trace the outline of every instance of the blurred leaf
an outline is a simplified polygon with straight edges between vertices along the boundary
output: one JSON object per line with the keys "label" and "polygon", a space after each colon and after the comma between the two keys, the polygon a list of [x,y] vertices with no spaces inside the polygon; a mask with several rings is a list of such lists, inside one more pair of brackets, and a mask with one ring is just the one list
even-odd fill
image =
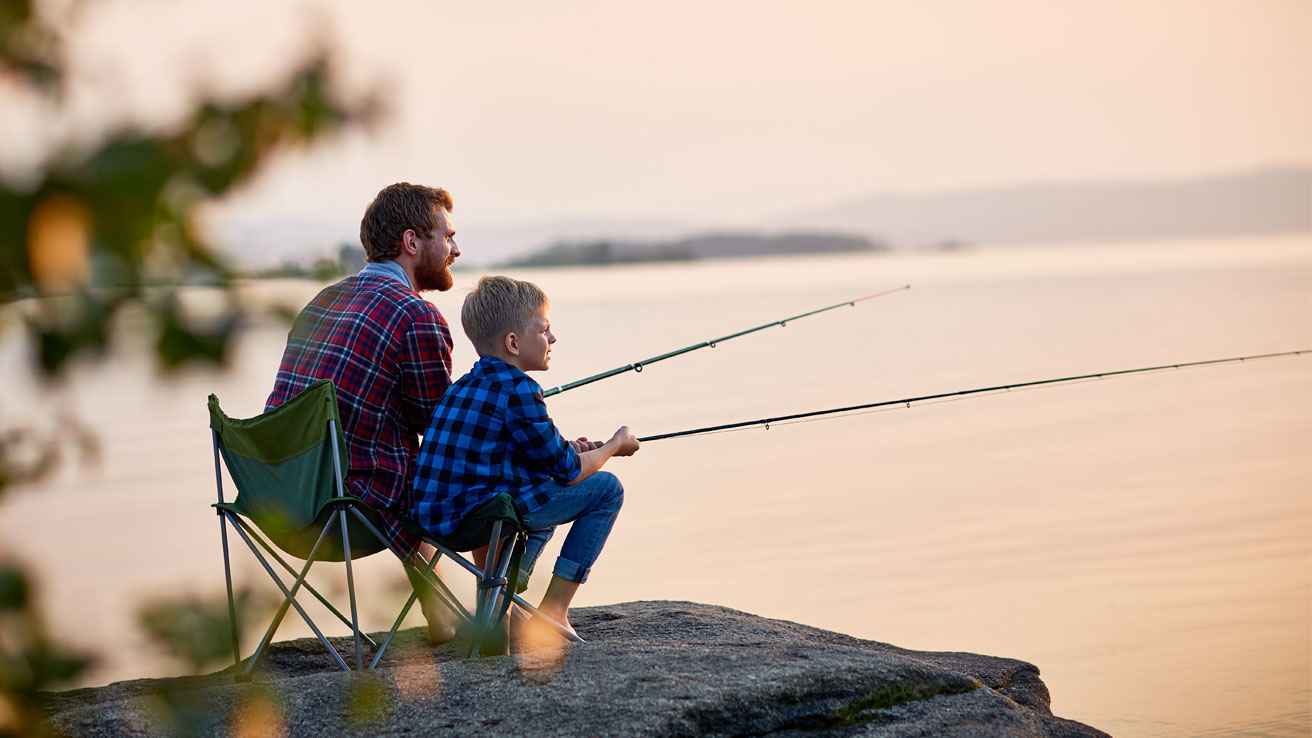
{"label": "blurred leaf", "polygon": [[194,325],[184,316],[175,299],[171,297],[159,312],[158,317],[161,322],[159,339],[157,345],[160,361],[167,367],[176,367],[193,359],[219,364],[225,360],[228,346],[240,323],[241,315],[235,312],[229,314],[216,324],[205,327]]}
{"label": "blurred leaf", "polygon": [[[158,335],[155,350],[160,364],[169,369],[195,359],[223,362],[244,310],[233,288],[230,270],[196,225],[199,208],[248,182],[279,153],[320,139],[344,126],[367,122],[378,107],[375,100],[344,97],[335,87],[327,50],[310,55],[288,79],[261,94],[234,101],[204,102],[171,130],[119,130],[98,141],[68,140],[22,185],[0,180],[0,306],[22,299],[34,302],[21,312],[43,374],[58,377],[79,357],[101,358],[109,347],[117,316],[126,308],[143,311]],[[0,564],[0,738],[47,734],[35,694],[71,681],[87,667],[88,659],[54,645],[44,634],[43,620],[32,604],[30,581],[17,566]],[[68,27],[81,2],[38,3],[33,0],[0,0],[0,80],[18,83],[0,92],[41,96],[58,106],[65,83],[62,29]],[[226,597],[146,605],[141,616],[144,627],[195,668],[232,658],[227,604]],[[83,459],[95,456],[95,439],[75,422],[60,432],[0,426],[0,495],[17,485],[38,480],[57,465],[61,448],[74,445]],[[187,698],[161,697],[176,734],[207,730],[216,718]],[[215,285],[226,293],[219,309],[206,314],[190,314],[176,299],[175,288],[196,284]],[[254,719],[234,722],[233,734],[248,735],[243,726],[283,728]],[[238,617],[267,605],[243,594]]]}
{"label": "blurred leaf", "polygon": [[212,701],[193,691],[175,690],[165,690],[154,694],[151,706],[156,716],[167,730],[167,735],[183,738],[212,734],[210,728],[219,719]]}
{"label": "blurred leaf", "polygon": [[29,589],[26,578],[20,570],[12,567],[0,567],[0,610],[16,610],[26,607],[29,595]]}
{"label": "blurred leaf", "polygon": [[[204,329],[187,323],[169,302],[156,304],[143,297],[143,288],[157,283],[173,285],[201,282],[230,288],[230,271],[194,225],[197,208],[247,182],[278,152],[306,144],[345,125],[368,121],[376,106],[372,100],[347,100],[334,92],[326,53],[306,61],[287,83],[267,94],[228,104],[206,103],[174,130],[159,135],[124,130],[86,151],[74,147],[54,161],[35,186],[19,191],[0,183],[0,297],[1,302],[34,295],[44,302],[68,299],[44,288],[49,285],[73,286],[81,302],[38,321],[34,332],[43,371],[58,375],[76,356],[104,351],[111,319],[120,306],[129,302],[143,305],[162,327],[157,349],[163,365],[171,368],[196,357],[217,363],[224,360],[240,307],[235,300]],[[84,227],[87,254],[78,254],[75,236]],[[82,284],[65,284],[83,273]]]}
{"label": "blurred leaf", "polygon": [[38,347],[37,353],[41,369],[51,375],[57,374],[73,356],[81,354],[102,355],[107,347],[110,320],[123,303],[122,299],[108,299],[84,289],[74,295],[44,301],[39,316],[28,318],[28,328]]}
{"label": "blurred leaf", "polygon": [[73,680],[90,662],[84,656],[57,646],[46,637],[40,616],[34,605],[29,580],[18,566],[0,560],[0,736],[47,736],[49,732],[43,714],[37,706],[35,695]]}
{"label": "blurred leaf", "polygon": [[56,91],[63,79],[58,62],[60,39],[55,30],[35,16],[33,4],[30,0],[0,0],[0,73],[7,67],[21,74],[32,88],[42,92]]}
{"label": "blurred leaf", "polygon": [[374,672],[353,672],[350,676],[350,685],[345,696],[345,721],[352,730],[359,731],[383,725],[389,720],[396,706],[396,697],[390,683],[384,675]]}
{"label": "blurred leaf", "polygon": [[40,433],[36,429],[25,427],[0,428],[0,498],[9,487],[40,481],[54,470],[59,459],[59,439],[51,434]]}
{"label": "blurred leaf", "polygon": [[[201,598],[192,596],[173,599],[162,599],[147,603],[138,612],[139,624],[148,635],[157,640],[163,649],[184,663],[196,673],[217,665],[233,662],[232,637],[229,608],[225,592],[213,597]],[[239,626],[264,619],[276,604],[276,600],[268,595],[256,595],[247,590],[235,592],[234,601]]]}

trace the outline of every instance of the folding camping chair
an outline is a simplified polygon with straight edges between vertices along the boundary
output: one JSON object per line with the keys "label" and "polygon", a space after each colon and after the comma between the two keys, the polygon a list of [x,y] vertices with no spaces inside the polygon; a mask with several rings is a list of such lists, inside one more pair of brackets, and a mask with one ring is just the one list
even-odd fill
{"label": "folding camping chair", "polygon": [[[517,594],[504,598],[510,559],[521,551],[526,533],[508,495],[470,515],[451,539],[435,540],[421,530],[417,531],[438,549],[430,561],[417,556],[424,566],[416,566],[388,545],[375,510],[345,492],[344,480],[350,465],[332,381],[326,379],[315,382],[278,408],[252,419],[233,419],[224,414],[215,395],[208,396],[219,503],[214,504],[220,518],[234,660],[241,662],[226,529],[230,523],[285,596],[280,608],[238,679],[247,680],[291,606],[296,609],[341,668],[351,669],[295,598],[302,587],[352,630],[356,669],[363,668],[362,641],[376,651],[368,667],[374,669],[419,595],[412,592],[381,646],[359,629],[352,561],[388,548],[467,626],[474,626],[473,655],[477,655],[493,625],[501,623],[511,600],[544,619],[569,638],[580,640],[567,629],[542,615]],[[345,562],[351,613],[349,620],[305,579],[315,561]],[[433,571],[443,553],[479,579],[476,613],[471,615]],[[481,546],[487,541],[493,565],[485,572],[457,553]],[[224,502],[220,457],[239,492],[233,503]],[[295,580],[289,588],[262,553],[261,548]],[[275,551],[274,547],[306,562],[299,572]],[[500,545],[507,535],[519,545]]]}
{"label": "folding camping chair", "polygon": [[[405,521],[413,534],[437,549],[431,560],[425,560],[420,553],[423,575],[430,586],[443,584],[432,573],[440,557],[445,555],[476,578],[476,604],[472,619],[474,634],[470,656],[474,658],[491,643],[496,641],[513,602],[573,642],[584,642],[573,631],[545,615],[520,596],[528,582],[519,580],[521,559],[527,539],[527,531],[509,493],[498,493],[494,498],[466,516],[450,536],[434,537],[412,520]],[[383,643],[382,649],[386,649],[407,613],[417,599],[417,593],[412,593]],[[486,565],[481,569],[462,554],[487,545]],[[465,617],[470,614],[452,597],[442,601]],[[442,590],[448,598],[450,593],[443,585]]]}
{"label": "folding camping chair", "polygon": [[[285,599],[238,680],[247,680],[291,606],[295,608],[342,669],[351,669],[295,597],[303,587],[352,630],[355,668],[363,668],[362,641],[377,652],[369,667],[375,667],[384,650],[359,629],[352,561],[391,547],[380,531],[378,515],[368,504],[346,494],[344,480],[349,464],[333,384],[327,379],[317,381],[273,411],[248,419],[231,419],[221,410],[217,397],[211,394],[208,401],[213,442],[218,503],[214,505],[220,517],[234,659],[241,664],[228,546],[227,528],[230,523],[282,592]],[[351,615],[349,619],[305,579],[316,561],[345,562]],[[235,502],[224,501],[220,456],[239,492]],[[448,607],[455,599],[436,576],[424,577],[446,600]],[[289,586],[281,579],[260,548],[296,580]],[[305,562],[299,573],[273,547]],[[453,610],[469,619],[462,607]]]}

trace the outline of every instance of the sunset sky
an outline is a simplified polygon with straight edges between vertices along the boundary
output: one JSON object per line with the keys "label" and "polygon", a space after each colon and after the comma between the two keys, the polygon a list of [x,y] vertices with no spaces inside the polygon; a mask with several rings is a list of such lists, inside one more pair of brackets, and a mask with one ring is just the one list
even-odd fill
{"label": "sunset sky", "polygon": [[383,184],[402,179],[440,185],[453,191],[464,224],[504,224],[572,217],[684,219],[732,224],[884,192],[914,192],[1034,182],[1182,178],[1281,164],[1312,164],[1312,4],[1304,0],[1207,0],[1098,1],[762,2],[567,3],[269,2],[262,0],[180,3],[149,0],[89,4],[69,25],[69,48],[75,61],[74,114],[55,126],[41,109],[16,103],[0,122],[0,159],[19,169],[71,127],[81,133],[122,120],[167,121],[204,89],[239,93],[288,70],[316,34],[327,40],[351,83],[381,92],[392,108],[382,126],[328,143],[312,153],[286,157],[220,211],[220,219],[353,218]]}

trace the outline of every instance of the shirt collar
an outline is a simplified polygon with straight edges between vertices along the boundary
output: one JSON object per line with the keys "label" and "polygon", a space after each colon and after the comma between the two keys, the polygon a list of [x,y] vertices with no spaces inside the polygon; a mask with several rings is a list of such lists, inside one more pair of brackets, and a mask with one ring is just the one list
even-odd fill
{"label": "shirt collar", "polygon": [[364,268],[360,271],[359,275],[375,275],[388,277],[397,280],[407,287],[413,290],[413,285],[403,267],[394,262],[390,261],[373,262],[367,263]]}
{"label": "shirt collar", "polygon": [[485,374],[501,376],[516,380],[522,379],[533,383],[536,387],[541,388],[534,379],[518,368],[499,358],[491,355],[485,355],[480,357],[474,368]]}

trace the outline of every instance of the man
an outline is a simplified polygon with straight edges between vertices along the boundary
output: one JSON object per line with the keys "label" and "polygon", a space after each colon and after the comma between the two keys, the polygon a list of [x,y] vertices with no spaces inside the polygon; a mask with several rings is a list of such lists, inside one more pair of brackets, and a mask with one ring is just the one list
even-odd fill
{"label": "man", "polygon": [[[315,380],[329,378],[335,385],[351,466],[346,482],[348,492],[376,509],[395,548],[408,558],[416,552],[417,540],[400,522],[413,505],[414,458],[434,408],[450,384],[452,338],[447,323],[437,309],[418,293],[449,290],[454,284],[449,267],[460,254],[451,217],[452,199],[444,189],[400,183],[383,188],[369,205],[361,223],[360,236],[368,262],[362,271],[322,290],[299,314],[291,329],[266,412],[290,399]],[[432,642],[450,640],[455,630],[450,614],[422,587],[416,586]]]}

